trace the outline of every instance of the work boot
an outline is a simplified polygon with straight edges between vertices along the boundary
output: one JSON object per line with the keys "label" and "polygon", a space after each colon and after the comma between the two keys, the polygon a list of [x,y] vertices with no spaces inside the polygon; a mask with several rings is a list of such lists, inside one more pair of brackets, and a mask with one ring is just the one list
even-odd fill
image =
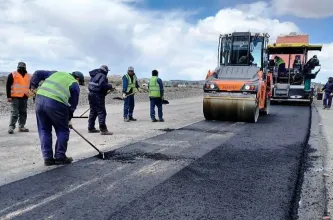
{"label": "work boot", "polygon": [[55,160],[53,159],[45,159],[44,162],[45,167],[46,166],[50,166],[55,165]]}
{"label": "work boot", "polygon": [[153,118],[155,119],[151,119],[152,122],[157,122],[157,119]]}
{"label": "work boot", "polygon": [[132,121],[136,121],[138,120],[132,117],[129,117],[129,120]]}
{"label": "work boot", "polygon": [[158,122],[164,122],[164,119],[162,118],[158,120],[160,121]]}
{"label": "work boot", "polygon": [[130,122],[130,119],[126,117],[127,118],[124,118],[125,123],[126,122]]}
{"label": "work boot", "polygon": [[98,130],[95,128],[91,129],[88,129],[88,133],[98,133],[101,131],[99,130]]}
{"label": "work boot", "polygon": [[29,132],[29,129],[25,128],[26,127],[22,127],[17,130],[20,132]]}
{"label": "work boot", "polygon": [[14,133],[14,129],[13,128],[9,128],[8,131],[9,134],[13,134]]}
{"label": "work boot", "polygon": [[65,157],[67,158],[59,159],[55,159],[54,162],[55,165],[61,165],[68,164],[72,163],[73,159],[72,157]]}
{"label": "work boot", "polygon": [[101,130],[100,134],[103,135],[113,135],[113,132],[111,132],[106,129],[107,130]]}

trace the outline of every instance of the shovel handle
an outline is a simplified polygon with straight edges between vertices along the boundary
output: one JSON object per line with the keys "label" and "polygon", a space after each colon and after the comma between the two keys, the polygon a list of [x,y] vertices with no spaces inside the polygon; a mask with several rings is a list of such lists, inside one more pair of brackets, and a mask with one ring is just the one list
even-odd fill
{"label": "shovel handle", "polygon": [[96,145],[94,145],[81,134],[72,126],[72,128],[75,132],[76,133],[90,145],[97,151],[101,154],[103,153],[98,149],[94,146]]}

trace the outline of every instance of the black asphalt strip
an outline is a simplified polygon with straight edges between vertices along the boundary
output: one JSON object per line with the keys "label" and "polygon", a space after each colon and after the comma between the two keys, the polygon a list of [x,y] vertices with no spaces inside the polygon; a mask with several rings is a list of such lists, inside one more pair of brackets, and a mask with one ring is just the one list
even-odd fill
{"label": "black asphalt strip", "polygon": [[302,164],[309,131],[309,123],[310,111],[308,106],[273,106],[271,115],[262,116],[256,124],[204,121],[176,130],[165,129],[166,133],[107,153],[108,160],[90,158],[0,187],[0,219],[108,219],[112,220],[121,219],[219,219],[278,219],[285,220],[292,219],[297,209],[298,195],[302,178]]}

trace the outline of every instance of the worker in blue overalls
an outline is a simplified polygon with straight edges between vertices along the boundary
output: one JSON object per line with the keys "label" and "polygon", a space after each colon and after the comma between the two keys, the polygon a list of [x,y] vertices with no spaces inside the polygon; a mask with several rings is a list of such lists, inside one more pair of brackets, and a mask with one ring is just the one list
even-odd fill
{"label": "worker in blue overalls", "polygon": [[333,78],[331,77],[329,77],[328,81],[324,86],[322,89],[322,91],[324,91],[323,105],[323,109],[325,109],[329,110],[331,108],[332,100],[333,84]]}
{"label": "worker in blue overalls", "polygon": [[[73,158],[66,156],[67,147],[70,133],[69,127],[72,129],[71,120],[78,104],[80,91],[79,85],[84,85],[84,75],[80,72],[75,72],[71,73],[67,72],[47,71],[35,71],[30,84],[30,88],[34,94],[37,87],[36,100],[36,113],[38,130],[44,162],[46,166],[61,164],[68,164],[72,162]],[[55,146],[55,152],[53,155],[52,144],[52,127],[54,128],[57,138]],[[39,83],[44,80],[43,84],[38,89]]]}
{"label": "worker in blue overalls", "polygon": [[[89,98],[90,111],[88,123],[88,133],[96,133],[100,132],[101,135],[112,135],[113,133],[108,130],[106,123],[106,117],[107,115],[105,103],[105,97],[109,91],[113,89],[112,85],[108,83],[107,75],[109,71],[108,67],[106,65],[102,65],[99,69],[95,69],[89,72],[91,78],[89,84],[89,88],[88,86],[89,91],[88,100]],[[95,128],[95,121],[98,116],[99,127],[100,131]]]}
{"label": "worker in blue overalls", "polygon": [[123,113],[124,121],[127,122],[131,121],[135,121],[138,119],[133,118],[133,113],[135,104],[134,95],[138,92],[139,88],[139,86],[137,78],[134,72],[134,69],[131,65],[128,69],[127,74],[126,74],[122,77],[123,89],[122,89],[124,101],[124,115]]}
{"label": "worker in blue overalls", "polygon": [[[148,88],[149,88],[150,108],[150,113],[151,121],[154,122],[158,122],[156,121],[163,122],[164,122],[163,115],[163,108],[162,110],[163,99],[164,93],[163,82],[158,76],[158,72],[157,70],[153,70],[152,73],[152,77],[150,78]],[[157,106],[158,112],[158,116],[159,120],[156,119],[155,114],[155,106]]]}

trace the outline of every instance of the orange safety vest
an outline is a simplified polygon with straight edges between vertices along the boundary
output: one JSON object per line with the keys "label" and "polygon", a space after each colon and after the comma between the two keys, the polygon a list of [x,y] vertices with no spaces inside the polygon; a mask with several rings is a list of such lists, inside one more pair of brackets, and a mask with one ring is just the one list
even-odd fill
{"label": "orange safety vest", "polygon": [[24,77],[19,73],[20,72],[15,71],[13,73],[12,71],[13,79],[13,83],[11,87],[11,97],[23,97],[25,94],[28,98],[30,94],[29,86],[30,86],[31,75],[27,73],[26,73]]}

